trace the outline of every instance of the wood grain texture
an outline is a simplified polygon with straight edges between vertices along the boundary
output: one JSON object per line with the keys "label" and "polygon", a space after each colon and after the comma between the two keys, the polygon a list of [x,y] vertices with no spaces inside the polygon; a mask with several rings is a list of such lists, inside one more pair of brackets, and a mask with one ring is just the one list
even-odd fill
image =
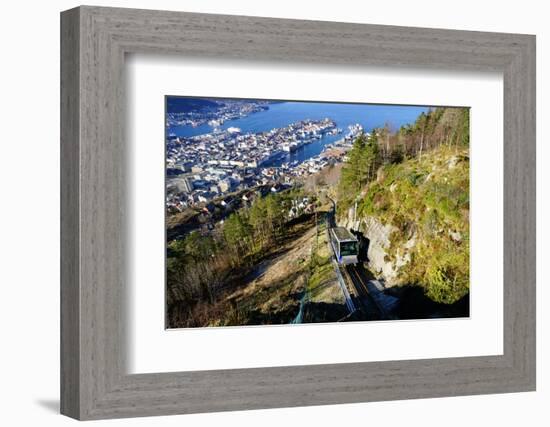
{"label": "wood grain texture", "polygon": [[60,162],[62,166],[61,175],[61,240],[60,244],[61,250],[61,336],[60,342],[61,368],[60,372],[61,400],[61,412],[76,418],[80,413],[80,386],[79,375],[80,371],[79,294],[79,181],[79,78],[79,10],[72,10],[65,13],[61,22],[61,77],[62,99],[60,115],[61,119],[60,135],[61,139]]}
{"label": "wood grain texture", "polygon": [[[328,404],[535,390],[535,36],[231,16],[108,8],[82,7],[62,13],[62,92],[61,97],[62,143],[62,366],[61,391],[62,413],[78,419],[94,419]],[[502,71],[504,78],[504,196],[504,355],[496,356],[209,371],[128,375],[125,365],[126,350],[125,297],[129,274],[126,255],[129,236],[126,229],[127,147],[124,135],[125,108],[124,55],[128,53],[173,54],[179,56],[246,60],[285,61],[297,64],[356,67],[372,65],[445,69]]]}

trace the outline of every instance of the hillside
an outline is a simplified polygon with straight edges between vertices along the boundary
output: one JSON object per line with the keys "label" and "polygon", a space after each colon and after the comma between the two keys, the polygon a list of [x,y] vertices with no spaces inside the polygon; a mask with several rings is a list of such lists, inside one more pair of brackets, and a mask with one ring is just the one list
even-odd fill
{"label": "hillside", "polygon": [[[385,280],[388,286],[403,286],[412,285],[422,287],[426,296],[437,303],[452,304],[469,294],[469,154],[467,134],[455,132],[467,125],[467,116],[452,112],[435,110],[427,120],[431,128],[418,123],[405,130],[401,129],[398,135],[406,134],[412,142],[407,151],[416,151],[413,155],[400,158],[390,154],[385,158],[381,155],[380,132],[374,132],[362,141],[356,142],[349,156],[349,161],[342,173],[342,179],[339,191],[338,219],[341,224],[359,231],[366,237],[368,264],[372,271]],[[455,141],[441,131],[448,127],[455,133]]]}
{"label": "hillside", "polygon": [[[330,259],[324,219],[328,211],[322,210],[314,195],[298,187],[262,197],[260,190],[252,201],[231,212],[220,220],[212,230],[197,227],[197,216],[180,214],[174,221],[179,230],[186,229],[185,237],[170,228],[167,236],[174,235],[167,248],[167,316],[170,327],[192,327],[303,323],[337,321],[347,315],[344,298]],[[177,223],[187,218],[187,223]]]}

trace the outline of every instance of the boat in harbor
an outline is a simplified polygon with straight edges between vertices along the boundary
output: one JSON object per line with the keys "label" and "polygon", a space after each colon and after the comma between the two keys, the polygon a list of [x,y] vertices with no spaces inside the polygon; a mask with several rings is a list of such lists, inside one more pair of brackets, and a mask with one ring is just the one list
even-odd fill
{"label": "boat in harbor", "polygon": [[282,149],[286,152],[295,152],[298,147],[298,143],[294,142],[289,142],[291,143],[285,143],[282,145]]}
{"label": "boat in harbor", "polygon": [[262,166],[270,162],[272,162],[276,160],[285,156],[286,155],[284,151],[282,150],[274,150],[258,161],[258,166]]}

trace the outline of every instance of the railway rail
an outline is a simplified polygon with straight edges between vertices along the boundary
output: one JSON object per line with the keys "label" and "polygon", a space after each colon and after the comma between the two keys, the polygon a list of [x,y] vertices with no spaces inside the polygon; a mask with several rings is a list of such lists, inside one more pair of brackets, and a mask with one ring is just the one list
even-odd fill
{"label": "railway rail", "polygon": [[370,294],[367,284],[368,280],[363,267],[355,264],[344,265],[345,276],[353,294],[356,304],[360,309],[365,320],[381,320],[385,318],[384,313]]}

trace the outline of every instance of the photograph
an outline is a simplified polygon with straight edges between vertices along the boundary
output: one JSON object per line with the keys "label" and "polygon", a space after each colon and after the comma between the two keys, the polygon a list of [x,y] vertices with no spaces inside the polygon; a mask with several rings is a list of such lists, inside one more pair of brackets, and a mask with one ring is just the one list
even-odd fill
{"label": "photograph", "polygon": [[166,328],[182,328],[298,324],[361,321],[380,321],[469,317],[470,302],[469,211],[470,178],[469,159],[469,107],[455,107],[174,96],[165,96],[166,291]]}

